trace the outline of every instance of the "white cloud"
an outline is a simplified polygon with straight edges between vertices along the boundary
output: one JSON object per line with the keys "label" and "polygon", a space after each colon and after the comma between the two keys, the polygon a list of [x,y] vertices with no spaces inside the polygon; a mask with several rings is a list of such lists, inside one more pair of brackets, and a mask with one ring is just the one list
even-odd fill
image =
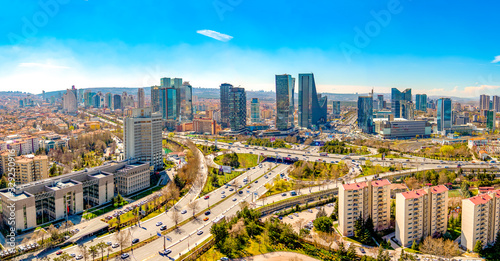
{"label": "white cloud", "polygon": [[500,55],[498,55],[498,57],[497,55],[491,63],[499,63],[500,61]]}
{"label": "white cloud", "polygon": [[39,63],[21,63],[17,66],[20,67],[35,68],[52,69],[69,69],[70,67],[56,65]]}
{"label": "white cloud", "polygon": [[461,91],[462,94],[467,97],[473,97],[478,96],[481,94],[493,94],[493,90],[494,91],[500,88],[500,86],[485,85],[482,85],[478,86],[473,86],[465,87],[463,91]]}
{"label": "white cloud", "polygon": [[234,37],[224,34],[211,30],[198,30],[197,33],[200,34],[207,36],[220,41],[227,42],[233,38]]}

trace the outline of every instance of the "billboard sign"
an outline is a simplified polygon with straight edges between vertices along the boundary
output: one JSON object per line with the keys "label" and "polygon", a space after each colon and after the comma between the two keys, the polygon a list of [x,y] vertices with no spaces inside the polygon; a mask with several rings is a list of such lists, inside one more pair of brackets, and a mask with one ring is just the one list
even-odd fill
{"label": "billboard sign", "polygon": [[221,166],[222,171],[225,173],[231,173],[231,168],[232,170],[231,166]]}

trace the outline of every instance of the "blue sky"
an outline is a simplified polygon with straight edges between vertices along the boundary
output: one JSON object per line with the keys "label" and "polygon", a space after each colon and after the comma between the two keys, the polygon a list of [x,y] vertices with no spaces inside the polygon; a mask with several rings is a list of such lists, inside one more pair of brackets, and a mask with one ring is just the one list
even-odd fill
{"label": "blue sky", "polygon": [[[313,72],[320,92],[365,93],[373,87],[376,92],[387,92],[391,87],[414,88],[414,93],[425,92],[431,95],[445,95],[469,97],[485,93],[497,94],[500,89],[500,41],[498,12],[500,5],[497,1],[468,2],[430,1],[344,1],[316,0],[308,1],[214,0],[152,1],[43,0],[39,1],[9,1],[0,12],[0,90],[24,90],[34,92],[65,89],[75,84],[77,88],[96,87],[135,87],[159,84],[159,77],[181,77],[197,87],[217,87],[224,81],[253,90],[274,90],[274,74],[288,73],[295,76],[302,72]],[[206,29],[214,38],[198,33]]]}

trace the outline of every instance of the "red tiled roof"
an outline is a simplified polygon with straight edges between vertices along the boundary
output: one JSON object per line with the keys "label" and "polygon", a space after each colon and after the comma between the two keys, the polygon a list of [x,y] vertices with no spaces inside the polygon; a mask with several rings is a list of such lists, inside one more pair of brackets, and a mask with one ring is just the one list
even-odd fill
{"label": "red tiled roof", "polygon": [[344,191],[345,190],[356,190],[367,187],[367,186],[366,182],[358,182],[360,183],[343,184]]}
{"label": "red tiled roof", "polygon": [[418,198],[422,196],[427,194],[427,191],[424,189],[418,189],[420,190],[416,190],[400,193],[407,199],[411,199]]}
{"label": "red tiled roof", "polygon": [[371,182],[372,186],[377,187],[388,185],[390,185],[391,184],[389,180],[385,179],[381,180],[376,180]]}
{"label": "red tiled roof", "polygon": [[489,195],[485,194],[481,194],[470,198],[469,199],[474,205],[478,205],[487,203],[490,199],[492,199]]}
{"label": "red tiled roof", "polygon": [[448,188],[446,186],[442,185],[437,185],[439,186],[435,186],[431,188],[431,192],[434,194],[442,193],[443,192],[448,191]]}
{"label": "red tiled roof", "polygon": [[490,193],[494,193],[495,197],[500,198],[500,190],[496,190],[494,191],[490,191]]}

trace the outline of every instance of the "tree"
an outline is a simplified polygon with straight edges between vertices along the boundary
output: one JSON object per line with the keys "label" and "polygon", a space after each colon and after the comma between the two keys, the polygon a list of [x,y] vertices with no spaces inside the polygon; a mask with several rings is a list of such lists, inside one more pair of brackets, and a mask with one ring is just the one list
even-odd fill
{"label": "tree", "polygon": [[181,217],[178,211],[174,209],[172,212],[172,217],[171,217],[173,222],[175,223],[175,227],[177,228],[179,222],[181,218]]}
{"label": "tree", "polygon": [[114,233],[114,238],[121,248],[120,253],[122,253],[123,249],[123,247],[129,245],[127,244],[131,241],[130,237],[130,233],[127,233],[127,231],[118,231]]}
{"label": "tree", "polygon": [[338,201],[334,203],[334,205],[335,203],[334,208],[331,215],[330,214],[330,218],[334,221],[337,221],[338,219]]}
{"label": "tree", "polygon": [[383,247],[379,247],[377,258],[377,261],[390,261],[391,259],[387,251],[384,251]]}
{"label": "tree", "polygon": [[416,241],[417,240],[414,240],[411,247],[412,250],[418,250],[418,245]]}
{"label": "tree", "polygon": [[80,255],[82,255],[84,260],[84,261],[88,261],[87,260],[89,256],[89,253],[87,247],[85,245],[81,244],[79,244],[78,247]]}
{"label": "tree", "polygon": [[198,208],[198,201],[195,200],[191,202],[188,206],[188,207],[193,213],[193,218],[195,215],[196,211]]}
{"label": "tree", "polygon": [[329,217],[323,216],[316,219],[315,219],[313,223],[316,230],[319,231],[328,233],[331,231],[333,224],[333,222]]}
{"label": "tree", "polygon": [[211,228],[211,233],[214,237],[215,243],[216,248],[221,249],[225,241],[229,234],[227,230],[228,226],[227,222],[225,219],[221,222],[214,224]]}
{"label": "tree", "polygon": [[322,217],[326,217],[327,215],[327,214],[324,208],[321,208],[317,213],[316,218]]}
{"label": "tree", "polygon": [[481,240],[478,240],[475,245],[473,249],[473,251],[479,254],[481,254],[481,253],[483,249],[483,245]]}
{"label": "tree", "polygon": [[92,260],[94,260],[98,253],[98,249],[96,245],[91,246],[89,248],[89,252],[92,257]]}
{"label": "tree", "polygon": [[103,255],[108,246],[105,242],[99,242],[96,246],[101,254],[101,260],[105,260],[103,258]]}

